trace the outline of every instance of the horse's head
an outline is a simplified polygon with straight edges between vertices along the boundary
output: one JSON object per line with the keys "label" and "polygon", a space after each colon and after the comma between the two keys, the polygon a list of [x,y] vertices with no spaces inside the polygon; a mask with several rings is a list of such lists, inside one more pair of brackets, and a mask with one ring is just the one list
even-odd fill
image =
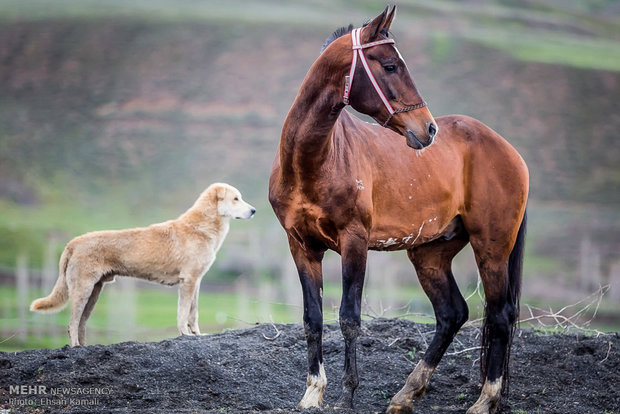
{"label": "horse's head", "polygon": [[393,40],[388,37],[388,32],[396,11],[395,5],[391,10],[388,8],[363,28],[353,30],[350,36],[343,36],[340,40],[341,46],[338,50],[348,49],[349,75],[345,80],[344,103],[349,104],[358,111],[372,117],[379,123],[404,136],[408,145],[415,149],[421,149],[431,144],[438,130],[437,124],[419,93],[411,77],[406,64],[394,44]]}

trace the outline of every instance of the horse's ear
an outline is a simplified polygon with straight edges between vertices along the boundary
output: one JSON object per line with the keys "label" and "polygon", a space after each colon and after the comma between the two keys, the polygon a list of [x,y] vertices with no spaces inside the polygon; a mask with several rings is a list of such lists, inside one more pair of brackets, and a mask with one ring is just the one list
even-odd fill
{"label": "horse's ear", "polygon": [[383,30],[387,31],[390,27],[396,11],[396,5],[391,8],[388,5],[385,10],[378,16],[371,21],[364,29],[363,34],[362,43],[368,43],[373,41],[377,39],[380,35]]}
{"label": "horse's ear", "polygon": [[384,29],[388,32],[390,28],[393,20],[395,16],[397,7],[398,6],[394,5],[391,10],[392,11],[389,11],[384,23],[383,28]]}

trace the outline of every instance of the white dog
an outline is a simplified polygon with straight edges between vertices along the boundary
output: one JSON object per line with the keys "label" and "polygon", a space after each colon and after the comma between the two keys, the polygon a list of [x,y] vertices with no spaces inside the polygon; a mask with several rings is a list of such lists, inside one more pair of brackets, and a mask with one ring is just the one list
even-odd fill
{"label": "white dog", "polygon": [[40,312],[53,312],[61,310],[70,298],[72,304],[69,331],[71,346],[85,345],[85,324],[96,302],[105,282],[112,282],[115,276],[129,276],[167,285],[179,285],[179,295],[177,319],[177,327],[182,335],[200,334],[198,323],[198,297],[201,278],[210,268],[229,230],[229,219],[249,219],[255,214],[255,208],[243,201],[240,192],[228,184],[214,183],[205,190],[190,209],[176,219],[146,227],[114,231],[98,231],[85,234],[70,241],[63,251],[59,265],[59,277],[52,292],[49,296],[35,300],[29,310]]}

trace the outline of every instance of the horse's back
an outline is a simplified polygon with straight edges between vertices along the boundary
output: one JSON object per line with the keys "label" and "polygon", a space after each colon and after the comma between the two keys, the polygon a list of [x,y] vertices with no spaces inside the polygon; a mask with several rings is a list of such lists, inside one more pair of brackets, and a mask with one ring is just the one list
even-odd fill
{"label": "horse's back", "polygon": [[527,165],[516,149],[505,139],[492,129],[477,119],[462,115],[449,115],[437,119],[440,128],[444,128],[444,135],[447,141],[445,144],[459,143],[464,156],[468,158],[466,165],[470,170],[470,174],[472,181],[471,185],[481,185],[486,181],[500,185],[507,190],[528,192],[529,175]]}
{"label": "horse's back", "polygon": [[505,156],[509,157],[508,163],[515,162],[525,164],[523,160],[514,147],[504,138],[491,128],[482,122],[469,116],[463,115],[446,115],[436,119],[441,134],[436,138],[448,140],[447,144],[459,142],[466,145],[468,152],[474,152],[480,149],[487,151],[492,151]]}

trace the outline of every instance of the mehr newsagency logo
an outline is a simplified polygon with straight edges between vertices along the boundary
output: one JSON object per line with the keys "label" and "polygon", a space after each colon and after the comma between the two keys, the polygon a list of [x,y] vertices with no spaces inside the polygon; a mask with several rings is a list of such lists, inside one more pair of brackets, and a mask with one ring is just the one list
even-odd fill
{"label": "mehr newsagency logo", "polygon": [[[87,406],[97,406],[101,404],[101,397],[108,396],[112,393],[111,387],[48,387],[44,385],[15,385],[9,385],[8,393],[9,397],[8,402],[9,408],[26,407],[64,407]],[[6,413],[11,411],[0,409],[0,414]]]}

